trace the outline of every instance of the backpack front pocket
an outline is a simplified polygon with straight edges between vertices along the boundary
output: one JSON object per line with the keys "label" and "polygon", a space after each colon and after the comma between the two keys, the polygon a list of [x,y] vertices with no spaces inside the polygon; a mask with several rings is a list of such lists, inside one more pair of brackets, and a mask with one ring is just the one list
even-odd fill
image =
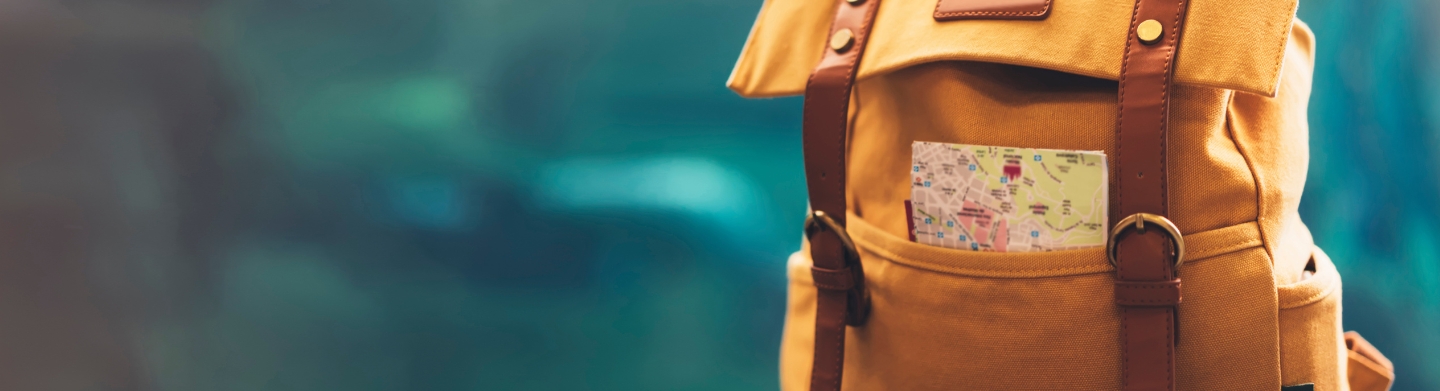
{"label": "backpack front pocket", "polygon": [[[913,243],[891,235],[852,214],[848,230],[860,248],[871,299],[870,319],[861,327],[849,327],[844,377],[845,390],[996,390],[1041,389],[1110,390],[1121,388],[1120,323],[1114,296],[1114,273],[1101,248],[1031,253],[1002,253],[955,250]],[[1276,332],[1275,307],[1258,303],[1274,303],[1269,264],[1253,223],[1187,235],[1193,257],[1182,269],[1186,298],[1180,309],[1181,342],[1177,351],[1178,380],[1182,390],[1239,389],[1279,389],[1275,373],[1260,366],[1231,372],[1216,363],[1274,361],[1273,341]],[[782,382],[785,390],[804,390],[808,384],[814,333],[815,288],[811,279],[808,249],[802,248],[789,259],[790,299],[782,353]]]}

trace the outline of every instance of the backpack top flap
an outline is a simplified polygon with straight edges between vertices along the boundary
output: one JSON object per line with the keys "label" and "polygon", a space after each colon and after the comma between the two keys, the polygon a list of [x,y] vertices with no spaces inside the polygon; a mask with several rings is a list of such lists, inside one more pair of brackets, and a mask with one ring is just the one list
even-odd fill
{"label": "backpack top flap", "polygon": [[[1134,0],[1054,0],[1050,14],[1045,20],[980,20],[936,21],[933,16],[937,0],[887,0],[881,3],[857,79],[923,63],[948,60],[982,61],[1042,68],[1112,80],[1118,79]],[[1297,0],[1191,0],[1174,75],[1177,83],[1238,90],[1268,96],[1275,95]],[[766,0],[728,83],[729,88],[746,97],[770,97],[801,94],[826,45],[829,26],[837,2],[809,0]]]}

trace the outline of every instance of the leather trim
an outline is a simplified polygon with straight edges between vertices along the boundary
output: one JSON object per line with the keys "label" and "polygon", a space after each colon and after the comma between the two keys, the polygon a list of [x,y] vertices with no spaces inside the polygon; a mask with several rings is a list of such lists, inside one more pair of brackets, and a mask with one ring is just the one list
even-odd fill
{"label": "leather trim", "polygon": [[1011,20],[1043,20],[1050,14],[1052,0],[938,0],[934,14],[934,18],[938,21],[944,21],[978,19]]}
{"label": "leather trim", "polygon": [[[825,47],[820,61],[807,82],[803,111],[802,133],[807,184],[812,210],[825,212],[843,229],[849,212],[846,194],[849,106],[852,88],[861,58],[864,53],[880,0],[868,0],[855,3],[845,0],[832,0],[838,4],[827,36],[833,36],[837,31],[848,30],[853,33],[852,44],[837,48]],[[868,311],[868,298],[860,289],[818,289],[810,391],[839,391],[842,384],[847,323],[858,325]],[[845,248],[837,233],[819,233],[810,239],[810,250],[813,263],[812,276],[822,280],[835,276],[829,271],[851,271],[852,279],[848,285],[838,281],[823,281],[826,285],[858,287],[863,284],[863,270],[856,257],[847,257]]]}
{"label": "leather trim", "polygon": [[1351,391],[1388,391],[1394,383],[1395,375],[1393,363],[1357,333],[1352,330],[1343,334],[1347,349],[1347,382]]}
{"label": "leather trim", "polygon": [[1361,357],[1368,364],[1373,364],[1374,369],[1392,379],[1394,378],[1394,364],[1376,348],[1358,333],[1354,331],[1349,331],[1344,334],[1344,340],[1348,350],[1352,353]]}
{"label": "leather trim", "polygon": [[[1119,110],[1115,160],[1118,164],[1113,221],[1138,213],[1167,216],[1167,152],[1168,112],[1175,59],[1184,25],[1188,0],[1136,0],[1129,27],[1119,80]],[[1179,333],[1177,328],[1180,281],[1173,267],[1176,255],[1170,238],[1162,230],[1152,229],[1144,232],[1132,228],[1113,239],[1117,252],[1116,280],[1117,300],[1121,315],[1122,391],[1175,391],[1175,353]],[[1174,282],[1174,304],[1149,301],[1160,296],[1124,297],[1119,293],[1140,284],[1161,284]],[[1139,23],[1156,20],[1164,29],[1159,39],[1150,43],[1143,43],[1136,34]]]}

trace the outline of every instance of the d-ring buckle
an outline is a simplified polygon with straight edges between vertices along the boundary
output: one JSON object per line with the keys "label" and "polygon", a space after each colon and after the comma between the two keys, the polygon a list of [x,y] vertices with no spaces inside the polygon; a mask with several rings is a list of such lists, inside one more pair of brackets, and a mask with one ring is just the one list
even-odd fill
{"label": "d-ring buckle", "polygon": [[1177,276],[1184,260],[1185,250],[1185,245],[1183,237],[1177,227],[1169,220],[1162,216],[1145,213],[1139,213],[1129,216],[1119,222],[1112,230],[1107,247],[1107,252],[1110,263],[1118,268],[1117,244],[1119,235],[1128,228],[1132,227],[1138,232],[1144,234],[1147,230],[1147,222],[1164,230],[1171,239],[1175,247],[1175,256],[1174,269]]}
{"label": "d-ring buckle", "polygon": [[844,254],[843,267],[853,272],[854,284],[847,294],[850,298],[846,314],[846,324],[853,326],[863,325],[868,317],[870,306],[870,297],[865,287],[863,267],[860,260],[860,255],[853,241],[846,230],[823,211],[815,210],[805,221],[805,232],[807,239],[811,239],[821,227],[833,233],[838,238],[842,245]]}

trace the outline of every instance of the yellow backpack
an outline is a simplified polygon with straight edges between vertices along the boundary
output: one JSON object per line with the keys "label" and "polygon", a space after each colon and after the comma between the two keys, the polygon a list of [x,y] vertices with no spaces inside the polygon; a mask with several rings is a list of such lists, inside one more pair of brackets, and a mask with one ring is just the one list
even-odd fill
{"label": "yellow backpack", "polygon": [[[781,357],[784,390],[1387,390],[1394,374],[1389,361],[1340,324],[1340,278],[1330,260],[1316,246],[1297,212],[1308,162],[1307,102],[1311,87],[1313,34],[1294,16],[1298,0],[766,0],[728,86],[747,98],[805,94],[803,126],[807,181],[811,205],[806,244],[789,261],[790,296]],[[916,182],[910,146],[917,141],[959,144],[1103,152],[1109,158],[1106,245],[1044,252],[969,251],[914,243],[906,203]]]}

